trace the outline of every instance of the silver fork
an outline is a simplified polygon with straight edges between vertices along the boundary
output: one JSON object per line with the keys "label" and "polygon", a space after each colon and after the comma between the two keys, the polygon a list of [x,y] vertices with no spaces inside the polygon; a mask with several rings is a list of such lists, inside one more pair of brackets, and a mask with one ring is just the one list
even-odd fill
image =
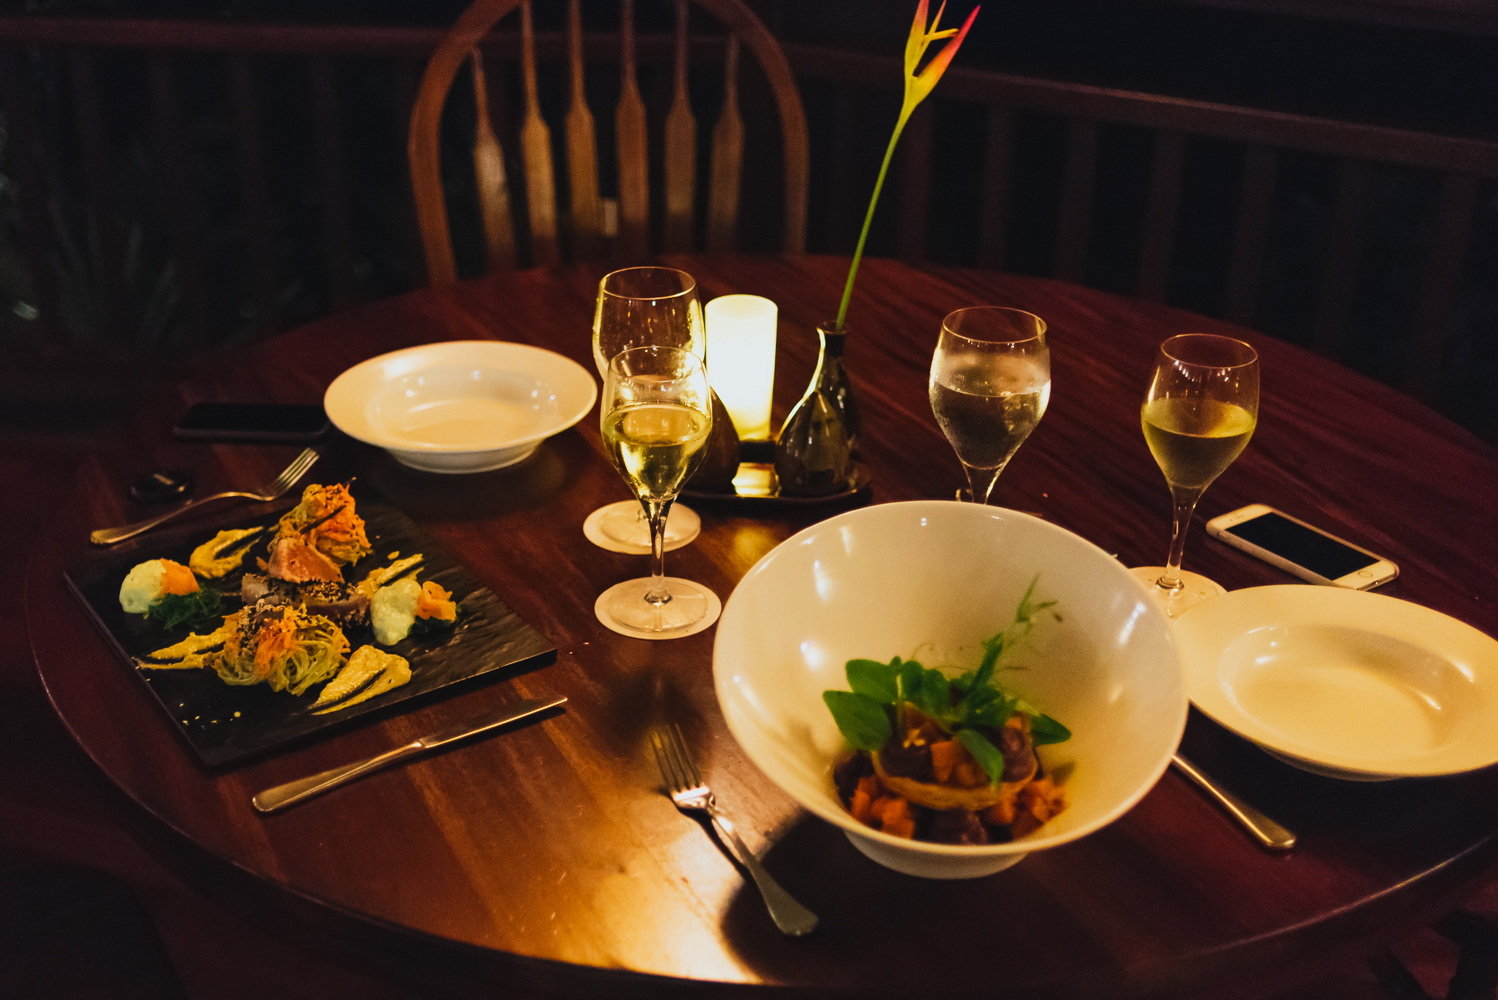
{"label": "silver fork", "polygon": [[788,935],[799,937],[810,933],[818,925],[818,918],[787,893],[768,873],[738,835],[734,826],[718,809],[712,792],[702,779],[676,725],[656,727],[652,733],[652,744],[662,776],[672,800],[679,810],[706,814],[749,871],[761,893],[771,917],[779,930]]}
{"label": "silver fork", "polygon": [[190,501],[164,514],[132,524],[111,528],[98,529],[91,533],[90,540],[95,545],[110,546],[131,538],[211,501],[228,498],[243,498],[264,502],[278,499],[294,486],[319,458],[320,454],[315,448],[307,448],[271,482],[253,492],[227,491]]}

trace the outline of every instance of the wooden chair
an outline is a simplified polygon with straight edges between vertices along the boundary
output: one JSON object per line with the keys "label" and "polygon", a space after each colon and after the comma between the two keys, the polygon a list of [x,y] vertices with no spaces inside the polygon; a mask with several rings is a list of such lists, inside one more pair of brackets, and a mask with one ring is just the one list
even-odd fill
{"label": "wooden chair", "polygon": [[[408,148],[413,191],[430,284],[443,285],[458,279],[440,163],[440,124],[445,103],[460,68],[468,62],[475,91],[474,173],[483,225],[487,267],[493,271],[515,266],[520,258],[504,157],[491,120],[489,90],[479,43],[502,18],[519,8],[524,113],[518,133],[531,261],[538,265],[556,263],[569,243],[575,256],[595,255],[606,230],[598,177],[594,117],[584,98],[584,45],[578,0],[568,0],[566,59],[571,98],[564,124],[567,161],[567,213],[559,212],[550,130],[541,113],[537,83],[537,44],[529,0],[476,0],[446,34],[429,61],[412,111]],[[692,0],[731,32],[723,42],[724,108],[712,133],[705,246],[724,250],[735,245],[744,149],[743,121],[738,108],[738,53],[740,40],[755,57],[767,80],[779,115],[784,166],[783,250],[804,251],[808,184],[808,141],[804,112],[791,69],[775,38],[741,0]],[[646,109],[637,85],[633,0],[623,0],[619,37],[620,99],[614,112],[618,181],[618,247],[622,259],[638,259],[650,253],[651,201]],[[687,88],[690,49],[687,0],[676,0],[676,30],[672,54],[673,100],[664,121],[659,248],[668,251],[694,249],[697,139]]]}

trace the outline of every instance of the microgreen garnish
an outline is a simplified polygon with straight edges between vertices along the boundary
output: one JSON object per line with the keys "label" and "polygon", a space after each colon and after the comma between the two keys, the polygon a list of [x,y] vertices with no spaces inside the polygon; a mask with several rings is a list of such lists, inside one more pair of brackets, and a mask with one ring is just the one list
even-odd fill
{"label": "microgreen garnish", "polygon": [[428,618],[416,617],[407,634],[407,638],[414,638],[423,639],[445,634],[452,631],[465,614],[465,608],[460,604],[455,606],[455,617],[451,620],[446,620],[434,617]]}
{"label": "microgreen garnish", "polygon": [[1033,601],[1038,575],[1026,590],[1010,626],[982,642],[983,656],[978,668],[950,679],[944,671],[896,656],[887,663],[864,658],[847,660],[845,671],[850,690],[825,690],[823,699],[845,739],[857,750],[879,751],[901,727],[906,704],[914,707],[962,744],[994,782],[1000,781],[1004,766],[1003,755],[983,731],[999,731],[1017,711],[1029,715],[1032,742],[1036,745],[1058,743],[1070,738],[1070,730],[996,683],[1001,659],[1027,636],[1043,611],[1060,621],[1054,601]]}

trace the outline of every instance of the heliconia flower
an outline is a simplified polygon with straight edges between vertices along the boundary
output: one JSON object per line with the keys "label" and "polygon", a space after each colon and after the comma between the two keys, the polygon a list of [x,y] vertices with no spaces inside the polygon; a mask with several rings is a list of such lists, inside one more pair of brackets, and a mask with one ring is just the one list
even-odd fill
{"label": "heliconia flower", "polygon": [[[926,96],[930,94],[952,60],[974,21],[979,8],[973,8],[961,29],[935,30],[940,21],[945,5],[944,0],[928,32],[926,21],[928,0],[919,0],[904,56],[905,88],[901,118],[902,122]],[[937,53],[924,69],[917,73],[916,68],[930,43],[954,35],[958,36]]]}
{"label": "heliconia flower", "polygon": [[[937,30],[946,4],[944,0],[927,28],[928,0],[919,0],[904,53],[904,94],[901,112],[894,128],[874,189],[850,268],[835,326],[838,331],[842,330],[856,275],[882,186],[897,142],[910,116],[921,101],[929,95],[951,62],[973,23],[980,7],[974,7],[961,28]],[[917,68],[931,42],[945,38],[952,38],[918,73]]]}

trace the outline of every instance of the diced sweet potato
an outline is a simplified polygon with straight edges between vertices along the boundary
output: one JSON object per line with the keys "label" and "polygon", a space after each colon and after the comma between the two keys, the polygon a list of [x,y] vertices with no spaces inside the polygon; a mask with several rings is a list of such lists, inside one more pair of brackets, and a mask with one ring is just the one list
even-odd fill
{"label": "diced sweet potato", "polygon": [[1050,778],[1046,777],[1030,783],[1020,791],[1017,804],[1017,815],[1012,826],[1014,836],[1019,837],[1038,828],[1064,808],[1064,799],[1060,790]]}
{"label": "diced sweet potato", "polygon": [[855,819],[867,825],[873,825],[874,816],[873,807],[874,803],[882,794],[883,790],[876,776],[867,776],[860,779],[852,797],[849,810]]}
{"label": "diced sweet potato", "polygon": [[865,824],[870,824],[872,817],[872,799],[860,788],[855,791],[849,806],[849,811],[855,820]]}
{"label": "diced sweet potato", "polygon": [[1037,818],[1027,810],[1021,810],[1011,825],[1011,834],[1016,838],[1024,836],[1042,826],[1043,820]]}
{"label": "diced sweet potato", "polygon": [[964,751],[963,757],[956,765],[953,770],[953,783],[965,788],[975,788],[991,784],[990,779],[987,774],[970,755]]}
{"label": "diced sweet potato", "polygon": [[937,783],[947,783],[956,765],[968,755],[964,747],[953,738],[930,744],[932,767]]}
{"label": "diced sweet potato", "polygon": [[1021,798],[1025,800],[1033,800],[1039,803],[1043,803],[1047,820],[1064,809],[1064,797],[1062,791],[1049,776],[1028,783],[1021,791]]}
{"label": "diced sweet potato", "polygon": [[983,812],[982,817],[985,822],[991,825],[1008,825],[1014,822],[1016,814],[1015,800],[1012,796],[1001,800]]}
{"label": "diced sweet potato", "polygon": [[907,800],[894,796],[888,796],[880,800],[877,806],[881,823],[880,830],[892,835],[909,839],[914,838],[915,826],[914,816]]}

